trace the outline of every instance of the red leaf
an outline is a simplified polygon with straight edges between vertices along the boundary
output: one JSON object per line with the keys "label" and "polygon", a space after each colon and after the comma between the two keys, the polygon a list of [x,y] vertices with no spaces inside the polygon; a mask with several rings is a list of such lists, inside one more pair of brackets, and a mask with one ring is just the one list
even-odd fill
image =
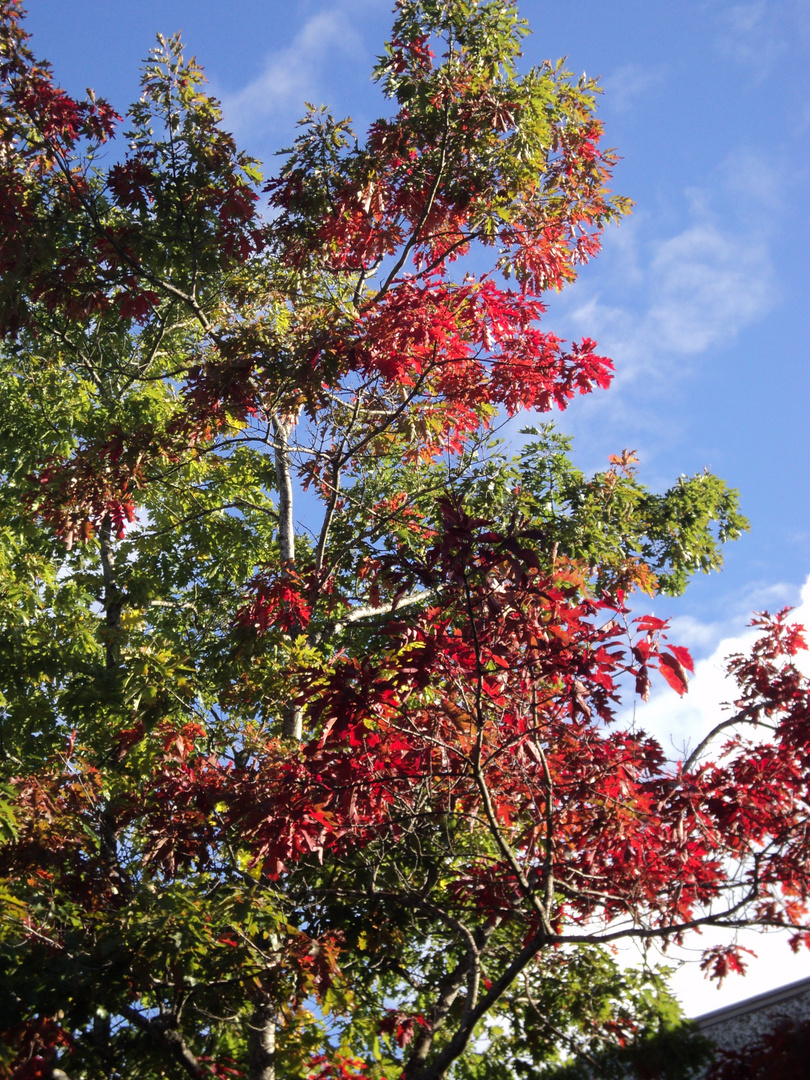
{"label": "red leaf", "polygon": [[688,677],[683,665],[676,657],[667,653],[658,654],[661,673],[673,689],[681,696],[688,691]]}
{"label": "red leaf", "polygon": [[636,676],[636,684],[635,689],[643,701],[648,701],[650,694],[650,681],[647,667],[642,665]]}
{"label": "red leaf", "polygon": [[680,646],[670,645],[668,647],[670,651],[686,670],[694,674],[694,663],[690,653],[686,648]]}

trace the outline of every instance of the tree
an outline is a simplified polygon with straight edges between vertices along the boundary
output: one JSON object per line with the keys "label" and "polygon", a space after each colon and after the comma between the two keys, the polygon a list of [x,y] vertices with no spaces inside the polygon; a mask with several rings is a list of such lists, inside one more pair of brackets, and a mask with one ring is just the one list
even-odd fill
{"label": "tree", "polygon": [[[701,926],[792,926],[797,948],[807,937],[808,688],[791,662],[802,640],[785,615],[760,618],[762,638],[750,656],[732,659],[740,700],[685,762],[669,762],[655,740],[614,720],[622,691],[647,697],[655,673],[683,694],[692,660],[654,616],[631,617],[633,591],[681,593],[692,573],[720,566],[720,544],[745,528],[735,494],[709,473],[681,479],[664,495],[645,489],[627,450],[592,478],[573,468],[567,440],[542,425],[513,459],[492,438],[499,416],[547,410],[610,383],[611,364],[589,339],[569,345],[540,327],[545,290],[563,288],[629,204],[607,191],[614,156],[601,148],[594,84],[549,63],[521,75],[516,67],[525,26],[507,0],[402,0],[375,76],[393,107],[362,142],[326,110],[310,110],[278,174],[265,183],[255,162],[237,150],[178,39],[159,39],[125,123],[102,98],[70,99],[29,49],[18,0],[2,0],[0,319],[4,411],[0,420],[0,647],[2,654],[0,849],[3,1075],[10,1077],[300,1076],[539,1077],[570,1057],[595,1062],[602,1046],[671,1030],[678,1015],[660,972],[619,968],[609,949],[618,940],[673,942]],[[704,958],[716,978],[743,964],[733,942]],[[723,731],[727,740],[716,763],[704,759]]]}

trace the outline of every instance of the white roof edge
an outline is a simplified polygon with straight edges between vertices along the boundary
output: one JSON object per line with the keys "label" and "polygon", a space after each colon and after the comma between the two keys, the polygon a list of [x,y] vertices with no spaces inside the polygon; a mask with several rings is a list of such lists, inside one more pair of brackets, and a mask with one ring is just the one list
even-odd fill
{"label": "white roof edge", "polygon": [[715,1024],[778,1002],[806,993],[810,993],[810,977],[808,977],[749,998],[730,1006],[726,1006],[694,1018],[694,1022],[701,1028],[711,1027]]}

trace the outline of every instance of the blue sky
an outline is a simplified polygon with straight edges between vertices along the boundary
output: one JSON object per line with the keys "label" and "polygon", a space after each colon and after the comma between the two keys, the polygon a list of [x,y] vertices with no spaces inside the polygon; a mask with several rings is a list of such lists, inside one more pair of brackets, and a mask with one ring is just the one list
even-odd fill
{"label": "blue sky", "polygon": [[[520,10],[535,31],[525,47],[526,65],[565,55],[572,70],[601,76],[605,92],[600,106],[609,141],[621,154],[614,187],[637,203],[633,217],[608,234],[603,254],[570,289],[550,302],[547,327],[567,337],[593,336],[616,363],[617,378],[610,392],[577,401],[558,423],[576,437],[576,457],[584,468],[602,468],[609,453],[637,448],[645,479],[655,488],[707,467],[738,488],[753,531],[729,549],[724,575],[698,579],[683,600],[656,609],[674,618],[674,635],[703,661],[686,707],[660,697],[638,721],[678,744],[697,738],[723,698],[718,672],[753,609],[802,603],[799,590],[810,577],[810,423],[806,422],[810,395],[808,272],[810,167],[810,7],[805,0],[679,0],[678,4],[636,0],[521,0]],[[197,55],[240,143],[273,169],[272,153],[290,142],[304,100],[332,105],[336,114],[353,116],[359,131],[384,108],[368,74],[390,24],[390,0],[243,0],[229,7],[206,0],[29,0],[29,24],[36,53],[53,61],[58,82],[76,94],[91,86],[121,111],[137,94],[139,64],[156,35],[182,29],[189,51]],[[679,976],[678,987],[692,1015],[810,973],[810,953],[794,960],[785,949],[753,943],[764,958],[751,966],[751,977],[708,992],[699,976]],[[809,590],[805,592],[801,615],[810,615]]]}

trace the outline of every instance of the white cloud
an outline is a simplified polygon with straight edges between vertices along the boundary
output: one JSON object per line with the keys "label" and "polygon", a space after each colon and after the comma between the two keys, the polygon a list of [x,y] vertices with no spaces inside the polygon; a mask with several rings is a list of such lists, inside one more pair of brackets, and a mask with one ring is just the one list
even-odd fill
{"label": "white cloud", "polygon": [[[725,661],[730,654],[748,650],[757,633],[742,626],[742,618],[710,624],[702,624],[693,619],[674,619],[669,637],[672,641],[692,647],[695,652],[711,652],[696,663],[688,694],[682,699],[665,688],[659,688],[649,703],[635,709],[636,724],[661,740],[665,749],[681,754],[689,746],[694,747],[724,715],[723,703],[735,698],[735,684],[724,676]],[[704,977],[697,962],[703,949],[713,944],[729,941],[729,934],[708,928],[701,936],[691,937],[688,948],[672,950],[663,962],[685,962],[673,977],[673,986],[688,1015],[693,1017],[810,975],[810,954],[805,949],[794,955],[788,946],[786,933],[740,932],[735,940],[758,955],[749,958],[748,977],[744,979],[732,977],[719,990]],[[789,586],[777,585],[746,598],[754,607],[776,610],[786,605],[795,593]],[[790,620],[810,628],[810,580],[808,576]],[[798,665],[810,677],[810,652],[798,656]],[[631,948],[623,954],[629,963],[636,961]]]}
{"label": "white cloud", "polygon": [[313,15],[307,20],[290,45],[269,57],[262,73],[236,94],[223,94],[223,110],[229,125],[240,132],[254,128],[272,118],[276,121],[280,113],[302,113],[305,99],[319,103],[321,76],[336,57],[349,58],[360,54],[362,50],[360,37],[345,12],[333,9]]}
{"label": "white cloud", "polygon": [[[735,685],[725,674],[726,661],[731,654],[747,652],[757,635],[757,631],[745,625],[754,610],[778,611],[795,600],[795,590],[786,585],[777,585],[753,590],[743,598],[738,611],[725,620],[706,624],[688,616],[672,619],[668,636],[673,643],[687,646],[696,656],[705,655],[696,662],[688,693],[682,699],[664,687],[659,687],[650,702],[636,707],[634,717],[637,725],[657,737],[667,750],[673,750],[680,755],[689,752],[728,712],[723,706],[736,697]],[[810,628],[810,576],[801,591],[800,599],[791,615],[790,620]],[[798,666],[810,676],[810,652],[798,656]]]}
{"label": "white cloud", "polygon": [[[742,958],[746,966],[746,975],[732,974],[721,985],[709,980],[699,966],[703,951],[715,945],[729,944],[732,940],[729,932],[707,927],[700,934],[694,933],[683,948],[670,947],[665,954],[653,946],[646,958],[650,964],[662,964],[674,970],[669,982],[671,989],[680,1002],[686,1016],[694,1018],[808,977],[810,973],[810,952],[804,947],[795,954],[789,944],[789,934],[782,932],[757,932],[750,930],[738,931],[733,938],[734,942],[753,953]],[[644,960],[642,949],[633,943],[618,947],[619,962],[630,966],[639,966]]]}

